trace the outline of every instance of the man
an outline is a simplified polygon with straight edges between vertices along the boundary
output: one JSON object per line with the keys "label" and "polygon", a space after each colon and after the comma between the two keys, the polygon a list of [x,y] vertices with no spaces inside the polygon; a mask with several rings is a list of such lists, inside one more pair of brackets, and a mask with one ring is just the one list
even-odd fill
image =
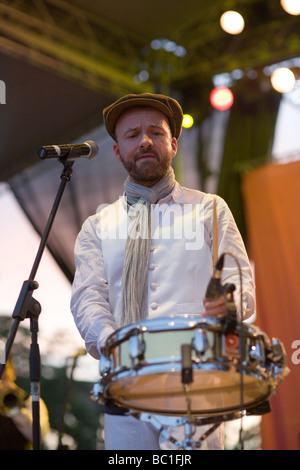
{"label": "man", "polygon": [[[91,355],[98,359],[109,335],[118,328],[145,318],[153,320],[177,314],[203,314],[209,316],[223,316],[226,312],[226,303],[223,295],[210,302],[205,297],[206,289],[213,271],[213,247],[217,240],[218,254],[230,252],[239,260],[243,278],[243,318],[249,317],[254,311],[255,302],[254,287],[248,259],[241,237],[228,207],[221,198],[182,187],[176,182],[171,163],[177,152],[177,142],[181,133],[183,112],[177,101],[164,95],[142,94],[122,97],[103,111],[105,127],[115,141],[113,148],[115,158],[123,164],[128,173],[124,194],[116,203],[104,208],[85,222],[77,240],[75,250],[76,268],[71,305],[76,324]],[[132,417],[105,414],[105,439],[106,449],[159,449],[168,447],[151,424],[140,421]],[[223,282],[232,283],[236,286],[235,297],[239,306],[239,272],[233,259],[226,260],[223,270]],[[212,449],[221,449],[223,445],[221,428],[208,437],[201,448]],[[216,203],[218,227],[217,238],[213,227],[214,199]],[[201,436],[204,430],[201,426],[194,438]]]}

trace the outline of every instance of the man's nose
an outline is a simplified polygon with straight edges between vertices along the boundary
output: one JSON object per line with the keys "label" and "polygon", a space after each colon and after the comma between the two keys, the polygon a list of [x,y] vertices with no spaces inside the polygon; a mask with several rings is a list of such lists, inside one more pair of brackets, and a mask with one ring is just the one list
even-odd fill
{"label": "man's nose", "polygon": [[152,146],[153,144],[152,140],[148,134],[147,133],[143,133],[140,140],[139,145],[140,148],[146,148],[146,149]]}

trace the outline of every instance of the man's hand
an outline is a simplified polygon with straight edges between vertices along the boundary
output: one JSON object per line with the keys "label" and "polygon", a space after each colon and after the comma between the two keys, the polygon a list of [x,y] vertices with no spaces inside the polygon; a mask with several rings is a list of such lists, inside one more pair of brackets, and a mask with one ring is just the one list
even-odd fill
{"label": "man's hand", "polygon": [[227,312],[225,300],[223,296],[222,296],[217,299],[217,300],[212,301],[208,301],[205,297],[203,302],[205,310],[202,314],[207,316],[211,316],[214,317],[223,315]]}

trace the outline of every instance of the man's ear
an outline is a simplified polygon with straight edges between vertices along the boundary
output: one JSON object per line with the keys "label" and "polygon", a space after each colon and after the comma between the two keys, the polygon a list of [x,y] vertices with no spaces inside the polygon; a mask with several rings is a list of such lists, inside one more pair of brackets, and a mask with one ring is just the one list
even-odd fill
{"label": "man's ear", "polygon": [[121,162],[120,153],[118,145],[116,144],[117,143],[113,144],[113,152],[115,157],[117,161]]}
{"label": "man's ear", "polygon": [[173,150],[173,159],[177,153],[178,143],[177,144],[177,139],[174,137],[173,137],[171,142],[171,146]]}

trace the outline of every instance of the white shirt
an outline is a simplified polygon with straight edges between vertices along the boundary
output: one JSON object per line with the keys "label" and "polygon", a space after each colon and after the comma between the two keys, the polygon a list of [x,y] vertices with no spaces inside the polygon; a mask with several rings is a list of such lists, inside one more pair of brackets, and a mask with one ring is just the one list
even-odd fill
{"label": "white shirt", "polygon": [[[242,294],[243,320],[254,314],[255,307],[255,294],[251,268],[243,241],[230,211],[224,200],[217,196],[185,188],[176,183],[172,194],[157,203],[152,212],[152,236],[149,262],[148,285],[148,318],[153,320],[157,317],[184,314],[200,314],[204,311],[203,302],[208,283],[213,273],[212,247],[213,243],[213,211],[214,197],[217,203],[218,237],[218,256],[226,252],[224,266],[222,273],[222,283],[232,283],[237,287],[234,294],[237,310],[240,304],[240,287],[238,262],[241,268],[243,284]],[[117,202],[103,208],[86,220],[77,238],[75,249],[76,271],[72,289],[71,309],[78,329],[85,342],[88,352],[97,359],[100,357],[100,348],[105,345],[106,339],[120,326],[122,272],[128,224],[132,215],[127,205],[125,198],[121,197]]]}

